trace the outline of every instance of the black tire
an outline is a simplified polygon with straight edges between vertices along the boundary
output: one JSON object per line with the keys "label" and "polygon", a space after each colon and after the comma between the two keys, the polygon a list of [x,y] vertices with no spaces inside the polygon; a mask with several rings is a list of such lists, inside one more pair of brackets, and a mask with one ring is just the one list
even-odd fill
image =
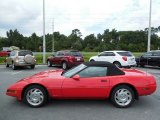
{"label": "black tire", "polygon": [[32,65],[30,66],[32,70],[33,69],[35,68],[35,65]]}
{"label": "black tire", "polygon": [[113,64],[119,68],[121,68],[122,67],[120,63],[118,62],[114,62]]}
{"label": "black tire", "polygon": [[63,62],[62,65],[62,69],[67,70],[68,69],[68,65],[67,62]]}
{"label": "black tire", "polygon": [[10,66],[9,65],[6,61],[6,68]]}
{"label": "black tire", "polygon": [[[124,85],[119,85],[121,86],[118,86],[112,90],[110,97],[110,99],[113,105],[119,108],[127,108],[127,107],[131,106],[135,99],[135,94],[133,90],[128,86]],[[118,97],[118,92],[120,92],[121,93],[118,99],[117,95]],[[121,92],[126,91],[123,93]]]}
{"label": "black tire", "polygon": [[15,70],[17,69],[17,67],[14,63],[13,61],[12,64],[12,69]]}
{"label": "black tire", "polygon": [[52,67],[52,63],[48,60],[47,62],[47,66],[50,67]]}
{"label": "black tire", "polygon": [[[24,91],[23,100],[25,103],[31,107],[36,108],[40,107],[46,104],[48,100],[48,95],[46,90],[42,87],[38,85],[34,85],[30,86]],[[33,98],[30,97],[27,97],[32,94],[30,93],[34,91],[35,92],[34,90],[37,90],[38,92],[38,94],[35,94],[35,97],[33,92],[33,94],[32,97],[34,97],[34,100],[29,100]],[[37,100],[42,101],[40,103],[36,103],[36,100],[39,101]],[[40,96],[43,96],[41,99],[41,100],[37,97],[41,97]],[[37,95],[41,95],[39,96]]]}

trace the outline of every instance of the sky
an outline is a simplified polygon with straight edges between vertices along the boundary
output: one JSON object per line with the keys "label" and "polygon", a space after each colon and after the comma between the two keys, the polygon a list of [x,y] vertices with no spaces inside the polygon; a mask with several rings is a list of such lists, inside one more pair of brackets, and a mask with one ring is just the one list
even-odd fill
{"label": "sky", "polygon": [[[118,31],[126,31],[143,30],[148,27],[149,21],[149,5],[150,0],[78,0],[80,1],[74,0],[45,0],[45,20],[46,28],[45,26],[46,33],[53,33],[53,22],[54,24],[54,31],[59,31],[61,34],[70,35],[73,29],[79,29],[84,37],[90,34],[96,34],[100,33],[103,34],[104,30],[108,29],[113,30],[111,29],[115,29]],[[18,29],[19,32],[25,36],[29,36],[34,32],[38,35],[43,35],[43,0],[0,0],[0,36],[5,38],[7,30],[14,29]],[[159,11],[160,5],[160,0],[152,0],[152,21],[151,23],[154,28],[160,26],[160,15]]]}

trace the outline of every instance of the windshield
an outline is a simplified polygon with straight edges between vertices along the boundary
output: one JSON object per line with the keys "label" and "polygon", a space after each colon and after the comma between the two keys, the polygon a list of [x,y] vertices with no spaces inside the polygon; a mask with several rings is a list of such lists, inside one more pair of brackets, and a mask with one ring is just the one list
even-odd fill
{"label": "windshield", "polygon": [[67,71],[63,74],[61,75],[67,77],[68,78],[72,77],[74,75],[78,72],[82,70],[88,66],[83,65],[85,64],[80,64],[80,65],[74,68]]}
{"label": "windshield", "polygon": [[82,56],[82,54],[80,52],[76,51],[72,51],[71,50],[70,55],[75,56]]}
{"label": "windshield", "polygon": [[30,51],[19,51],[18,56],[24,56],[30,54],[28,55],[32,55],[34,54]]}

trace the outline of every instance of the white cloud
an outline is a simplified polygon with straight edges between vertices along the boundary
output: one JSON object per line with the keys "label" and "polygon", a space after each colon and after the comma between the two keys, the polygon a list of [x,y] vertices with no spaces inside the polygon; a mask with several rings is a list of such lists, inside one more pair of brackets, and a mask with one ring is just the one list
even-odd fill
{"label": "white cloud", "polygon": [[[64,34],[69,35],[73,29],[77,28],[81,30],[81,31],[84,36],[88,34],[95,33],[103,33],[104,30],[109,28],[110,29],[116,28],[118,30],[132,30],[143,29],[148,27],[149,5],[149,0],[91,0],[83,0],[79,1],[73,0],[45,0],[46,12],[46,33],[52,33],[52,27],[53,17],[55,20],[55,31],[59,31],[59,32]],[[14,29],[16,28],[23,34],[28,36],[35,32],[39,35],[42,35],[42,17],[43,15],[42,10],[43,4],[43,0],[13,0],[8,0],[6,1],[1,1],[0,8],[0,14],[1,18],[0,21],[0,36],[5,36],[5,32],[10,29]],[[152,1],[153,5],[152,14],[152,26],[156,27],[160,26],[159,21],[160,16],[159,11],[160,1],[157,0]]]}

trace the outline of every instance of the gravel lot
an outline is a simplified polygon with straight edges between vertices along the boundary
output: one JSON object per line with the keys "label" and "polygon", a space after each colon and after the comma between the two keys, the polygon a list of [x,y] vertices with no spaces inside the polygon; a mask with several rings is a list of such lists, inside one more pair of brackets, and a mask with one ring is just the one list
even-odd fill
{"label": "gravel lot", "polygon": [[159,120],[160,118],[160,68],[154,68],[150,67],[146,68],[137,68],[146,71],[154,75],[157,81],[158,87],[157,86],[157,90],[153,95],[142,97],[140,97],[140,99],[134,103],[132,107],[126,109],[122,109],[116,108],[108,101],[102,100],[54,100],[50,101],[50,103],[45,106],[41,108],[31,108],[11,97],[6,96],[5,93],[8,86],[22,78],[29,76],[44,70],[55,69],[55,67],[48,68],[47,66],[43,65],[38,65],[34,70],[28,69],[19,69],[14,71],[10,68],[5,68],[5,66],[4,65],[0,65],[0,116],[0,120]]}

